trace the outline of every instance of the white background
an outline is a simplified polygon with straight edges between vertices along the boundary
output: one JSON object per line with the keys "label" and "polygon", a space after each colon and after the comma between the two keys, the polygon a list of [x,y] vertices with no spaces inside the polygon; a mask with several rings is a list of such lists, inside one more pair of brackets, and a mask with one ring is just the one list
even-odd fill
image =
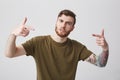
{"label": "white background", "polygon": [[96,45],[95,38],[91,36],[91,34],[96,33],[100,34],[103,27],[105,30],[105,37],[109,44],[110,53],[108,62],[106,67],[104,68],[100,68],[86,62],[81,61],[78,65],[76,76],[76,80],[120,80],[120,49],[118,45],[120,45],[119,40],[120,42],[120,35],[119,37],[120,31],[120,0],[0,0],[0,80],[36,80],[36,68],[34,60],[32,57],[21,56],[16,58],[10,59],[4,56],[4,52],[7,40],[9,35],[11,31],[19,25],[26,16],[28,18],[27,25],[33,26],[36,29],[30,33],[30,35],[25,38],[21,37],[17,38],[17,44],[20,44],[33,37],[34,36],[52,34],[54,31],[54,26],[56,21],[57,15],[61,10],[65,9],[69,9],[76,13],[77,17],[77,22],[74,30],[69,37],[77,40],[81,42],[85,45],[91,50],[97,54],[101,53],[101,48]]}

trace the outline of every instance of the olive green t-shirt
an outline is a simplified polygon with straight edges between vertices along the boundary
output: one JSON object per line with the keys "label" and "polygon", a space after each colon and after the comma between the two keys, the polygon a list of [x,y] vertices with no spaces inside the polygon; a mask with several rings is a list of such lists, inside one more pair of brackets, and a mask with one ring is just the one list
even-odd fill
{"label": "olive green t-shirt", "polygon": [[31,39],[22,44],[24,48],[27,53],[26,55],[28,56],[29,55],[33,56],[34,60],[35,59],[37,71],[37,80],[75,80],[75,76],[77,67],[78,61],[83,60],[83,61],[87,58],[93,53],[90,51],[82,44],[81,43],[74,40],[72,40],[68,38],[66,42],[62,43],[55,42],[49,35],[45,35],[47,36],[38,36]]}

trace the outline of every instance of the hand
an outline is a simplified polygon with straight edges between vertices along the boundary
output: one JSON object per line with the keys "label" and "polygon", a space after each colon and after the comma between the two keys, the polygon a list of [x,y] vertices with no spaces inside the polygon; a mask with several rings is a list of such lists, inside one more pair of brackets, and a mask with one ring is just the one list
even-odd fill
{"label": "hand", "polygon": [[12,33],[13,34],[16,36],[21,36],[25,37],[29,34],[30,30],[35,30],[31,27],[29,27],[25,25],[27,21],[27,18],[25,17],[20,27],[16,28]]}
{"label": "hand", "polygon": [[102,34],[92,34],[95,38],[96,36],[96,44],[97,42],[98,46],[101,46],[103,50],[103,51],[107,51],[108,49],[108,45],[105,39],[104,34],[104,28],[101,33]]}

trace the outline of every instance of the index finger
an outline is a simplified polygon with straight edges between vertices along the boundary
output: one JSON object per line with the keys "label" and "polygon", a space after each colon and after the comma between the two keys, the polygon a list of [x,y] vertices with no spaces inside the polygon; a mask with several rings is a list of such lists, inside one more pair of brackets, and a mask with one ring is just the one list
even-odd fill
{"label": "index finger", "polygon": [[101,35],[97,34],[92,34],[92,36],[97,37],[99,37],[100,39]]}
{"label": "index finger", "polygon": [[23,24],[24,26],[27,21],[27,17],[25,17],[22,23],[22,26]]}

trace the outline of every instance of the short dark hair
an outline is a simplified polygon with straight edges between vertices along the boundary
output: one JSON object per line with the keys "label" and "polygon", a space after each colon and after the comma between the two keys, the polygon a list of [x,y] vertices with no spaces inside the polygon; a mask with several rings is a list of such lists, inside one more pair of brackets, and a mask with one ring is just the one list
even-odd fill
{"label": "short dark hair", "polygon": [[76,17],[75,13],[70,10],[66,9],[63,10],[59,12],[61,13],[58,14],[58,18],[59,17],[64,14],[64,15],[73,17],[74,21],[74,25],[73,23],[74,26],[76,22]]}

